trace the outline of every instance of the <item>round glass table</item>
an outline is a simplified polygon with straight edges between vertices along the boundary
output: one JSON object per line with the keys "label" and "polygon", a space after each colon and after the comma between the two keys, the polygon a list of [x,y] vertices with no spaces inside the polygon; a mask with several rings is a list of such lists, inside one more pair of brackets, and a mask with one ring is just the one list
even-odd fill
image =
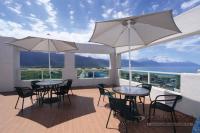
{"label": "round glass table", "polygon": [[[121,97],[121,95],[130,96],[132,96],[134,100],[132,102],[134,103],[136,112],[139,114],[136,102],[136,97],[139,96],[145,96],[149,95],[149,90],[141,87],[133,86],[125,85],[121,85],[123,86],[116,87],[115,86],[112,90],[116,93],[120,94],[120,99]],[[130,105],[131,107],[131,103],[130,101]]]}
{"label": "round glass table", "polygon": [[124,86],[114,87],[113,90],[116,94],[117,93],[122,94],[128,96],[147,96],[149,94],[149,90],[146,89],[141,87],[132,86],[126,85],[122,85]]}
{"label": "round glass table", "polygon": [[[57,96],[56,98],[55,96],[53,99],[52,94],[53,89],[54,89],[58,86],[63,83],[61,80],[46,80],[44,81],[43,81],[36,83],[37,85],[42,87],[42,89],[43,87],[45,91],[46,90],[50,92],[50,97],[48,98],[41,97],[42,101],[42,103],[47,103],[51,104],[57,102],[58,100]],[[42,97],[42,94],[41,95]]]}

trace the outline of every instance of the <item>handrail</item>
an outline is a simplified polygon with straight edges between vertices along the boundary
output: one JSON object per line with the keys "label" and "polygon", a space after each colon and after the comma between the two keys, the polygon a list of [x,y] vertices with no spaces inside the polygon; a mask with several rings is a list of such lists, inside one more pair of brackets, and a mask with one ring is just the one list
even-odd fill
{"label": "handrail", "polygon": [[[132,70],[130,71],[137,72],[144,72],[149,73],[147,72],[151,73],[154,73],[167,74],[180,75],[181,75],[181,73],[171,72],[166,72],[156,71],[152,71],[138,70]],[[130,70],[123,69],[117,69],[119,70],[128,71]]]}
{"label": "handrail", "polygon": [[[179,73],[164,72],[150,71],[135,70],[131,70],[134,77],[133,79],[132,77],[132,82],[147,83],[152,84],[154,86],[160,87],[165,89],[170,90],[177,92],[180,92],[180,83],[181,74]],[[120,79],[128,80],[129,78],[130,77],[126,75],[129,75],[128,70],[124,69],[118,69],[118,72]],[[122,72],[124,73],[121,73]]]}

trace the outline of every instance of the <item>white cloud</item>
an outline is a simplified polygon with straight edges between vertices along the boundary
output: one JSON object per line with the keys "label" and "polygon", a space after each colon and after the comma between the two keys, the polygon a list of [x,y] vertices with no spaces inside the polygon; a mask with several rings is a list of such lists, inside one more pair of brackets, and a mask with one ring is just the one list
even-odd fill
{"label": "white cloud", "polygon": [[180,60],[169,58],[171,57],[163,56],[155,56],[151,58],[148,60],[153,60],[154,61],[163,63],[176,62],[180,62]]}
{"label": "white cloud", "polygon": [[121,4],[123,7],[127,7],[129,3],[129,2],[130,1],[126,0],[122,3]]}
{"label": "white cloud", "polygon": [[107,54],[97,54],[83,53],[76,53],[76,55],[87,57],[89,57],[97,59],[103,59],[108,60],[109,59],[109,55]]}
{"label": "white cloud", "polygon": [[37,4],[39,5],[43,5],[48,15],[48,17],[47,22],[50,23],[53,28],[55,29],[59,26],[56,24],[56,18],[57,20],[56,14],[57,16],[57,11],[55,10],[53,5],[50,0],[37,0]]}
{"label": "white cloud", "polygon": [[4,2],[4,3],[8,9],[17,14],[19,15],[23,12],[21,11],[22,5],[20,4],[12,1],[12,0],[8,0]]}
{"label": "white cloud", "polygon": [[[139,54],[140,54],[139,51],[132,51],[131,54],[131,60],[139,60],[140,59]],[[129,59],[129,52],[127,52],[122,54],[121,53],[121,58],[124,59],[130,60]]]}
{"label": "white cloud", "polygon": [[91,0],[87,0],[88,5],[89,4],[92,4],[94,2]]}
{"label": "white cloud", "polygon": [[165,44],[164,46],[167,48],[174,49],[181,52],[192,52],[197,51],[197,53],[200,49],[200,44],[199,46],[200,42],[200,37],[199,35],[195,35],[197,36],[194,36],[180,40],[173,41]]}
{"label": "white cloud", "polygon": [[[22,25],[11,21],[5,21],[1,19],[0,20],[0,26],[1,24],[0,29],[1,33],[4,33],[2,34],[3,36],[6,35],[9,31],[11,34],[12,31],[21,29],[24,27]],[[7,32],[4,32],[5,31]]]}
{"label": "white cloud", "polygon": [[74,24],[74,11],[72,10],[71,9],[69,13],[70,15],[70,23],[73,24]]}
{"label": "white cloud", "polygon": [[102,15],[103,18],[109,18],[109,17],[111,14],[113,10],[112,8],[105,10],[103,14]]}
{"label": "white cloud", "polygon": [[154,4],[153,6],[152,4],[152,8],[154,11],[160,6],[158,4]]}
{"label": "white cloud", "polygon": [[120,12],[115,11],[114,12],[112,16],[114,18],[122,18],[130,16],[131,15],[127,12],[125,12],[119,11]]}
{"label": "white cloud", "polygon": [[26,4],[29,6],[31,6],[31,2],[30,1],[26,1]]}
{"label": "white cloud", "polygon": [[183,2],[181,5],[181,9],[185,9],[193,7],[193,6],[199,2],[200,2],[200,0],[188,0],[190,1]]}
{"label": "white cloud", "polygon": [[86,29],[82,30],[79,30],[75,32],[57,31],[59,30],[53,31],[49,31],[43,21],[38,18],[36,18],[34,14],[30,14],[30,16],[26,18],[33,22],[30,25],[32,30],[28,30],[23,27],[24,26],[20,24],[15,22],[3,20],[4,19],[0,19],[0,35],[5,36],[19,38],[23,38],[28,36],[43,37],[47,37],[46,34],[48,33],[51,35],[50,38],[55,39],[63,40],[68,41],[73,41],[83,43],[88,42],[88,41],[92,34],[94,27],[94,20],[91,19]]}

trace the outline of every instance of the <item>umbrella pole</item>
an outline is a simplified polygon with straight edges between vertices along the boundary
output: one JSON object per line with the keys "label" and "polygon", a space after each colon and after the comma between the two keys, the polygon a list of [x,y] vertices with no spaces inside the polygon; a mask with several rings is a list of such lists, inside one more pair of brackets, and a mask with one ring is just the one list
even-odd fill
{"label": "umbrella pole", "polygon": [[49,64],[49,74],[51,80],[51,61],[50,52],[50,48],[49,39],[48,41],[48,52]]}
{"label": "umbrella pole", "polygon": [[130,30],[131,26],[130,28],[130,22],[128,22],[128,36],[129,50],[129,86],[131,86],[132,75],[131,68],[131,45],[130,42],[131,44],[130,39]]}

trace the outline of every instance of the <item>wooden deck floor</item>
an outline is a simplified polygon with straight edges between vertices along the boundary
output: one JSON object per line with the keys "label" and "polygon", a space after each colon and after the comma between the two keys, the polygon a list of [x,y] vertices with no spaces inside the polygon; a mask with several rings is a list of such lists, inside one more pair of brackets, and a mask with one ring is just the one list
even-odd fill
{"label": "wooden deck floor", "polygon": [[[104,107],[109,101],[105,98],[105,102],[101,101],[100,103],[101,107],[97,107],[97,103],[99,95],[98,89],[78,89],[73,91],[74,95],[70,95],[72,104],[70,105],[67,98],[65,99],[65,103],[60,105],[59,109],[56,103],[51,106],[46,104],[40,107],[36,104],[32,106],[29,98],[25,99],[25,107],[23,115],[20,112],[21,105],[21,101],[19,101],[18,108],[14,109],[15,104],[18,96],[14,95],[0,94],[0,133],[53,133],[57,132],[62,133],[115,133],[124,132],[124,128],[122,124],[120,124],[119,118],[115,118],[112,114],[110,120],[108,130],[105,126],[109,112],[109,107]],[[173,132],[172,127],[150,127],[146,125],[146,120],[144,120],[139,123],[129,122],[128,125],[128,129],[129,133],[162,133],[168,133]],[[156,117],[153,121],[157,122],[161,122],[169,120],[169,114],[161,112],[156,110]],[[193,119],[180,113],[176,113],[180,122],[193,122]],[[192,128],[193,127],[177,127],[177,133],[190,133]],[[148,109],[148,105],[146,105],[146,110]]]}

